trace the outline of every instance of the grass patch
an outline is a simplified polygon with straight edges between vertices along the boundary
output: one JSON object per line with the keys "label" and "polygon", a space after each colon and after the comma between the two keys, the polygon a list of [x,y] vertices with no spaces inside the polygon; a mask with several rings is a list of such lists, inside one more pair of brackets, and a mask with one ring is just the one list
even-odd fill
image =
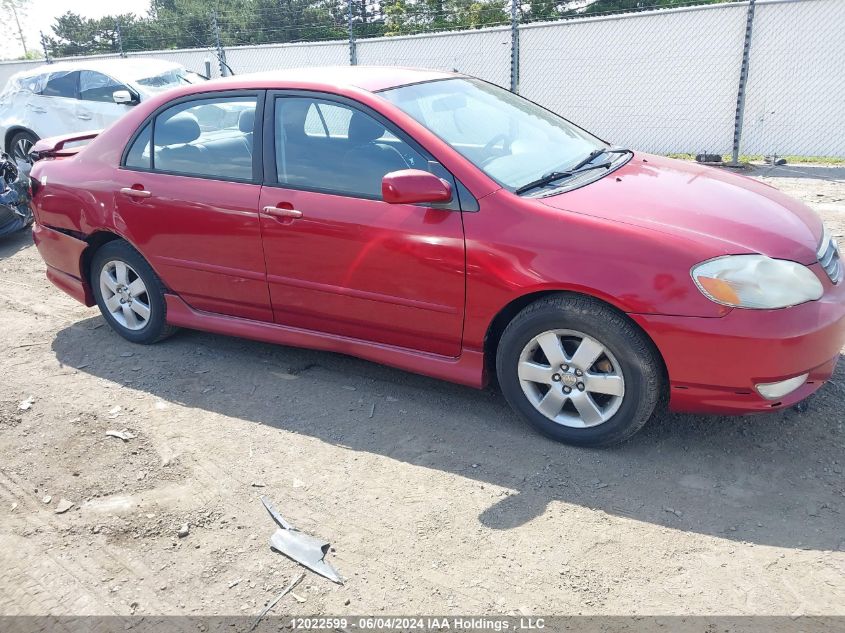
{"label": "grass patch", "polygon": [[[841,157],[815,156],[779,155],[778,158],[782,158],[786,160],[788,164],[804,164],[845,165],[845,158]],[[765,156],[759,155],[740,155],[739,162],[764,162]],[[695,154],[687,153],[670,153],[665,155],[670,158],[695,161]],[[722,156],[723,162],[729,162],[731,159],[731,155],[727,154]]]}

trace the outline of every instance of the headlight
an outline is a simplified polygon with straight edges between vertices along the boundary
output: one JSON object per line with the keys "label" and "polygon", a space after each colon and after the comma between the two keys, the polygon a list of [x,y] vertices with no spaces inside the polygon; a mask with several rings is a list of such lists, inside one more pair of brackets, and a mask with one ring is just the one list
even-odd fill
{"label": "headlight", "polygon": [[823,286],[815,273],[805,266],[791,261],[775,259],[760,255],[730,255],[706,261],[693,267],[690,274],[700,290],[706,297],[717,303],[734,307],[757,309],[776,309],[795,305],[820,298],[823,293]]}

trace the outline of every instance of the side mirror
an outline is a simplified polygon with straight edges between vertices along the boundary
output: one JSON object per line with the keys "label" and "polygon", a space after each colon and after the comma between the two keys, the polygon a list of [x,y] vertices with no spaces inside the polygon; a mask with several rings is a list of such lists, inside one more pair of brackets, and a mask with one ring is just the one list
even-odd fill
{"label": "side mirror", "polygon": [[113,100],[116,104],[129,105],[136,105],[140,100],[128,90],[121,89],[114,91],[112,96]]}
{"label": "side mirror", "polygon": [[382,195],[385,202],[392,204],[445,203],[452,199],[452,190],[450,185],[444,180],[428,172],[415,169],[406,169],[388,173],[382,179]]}

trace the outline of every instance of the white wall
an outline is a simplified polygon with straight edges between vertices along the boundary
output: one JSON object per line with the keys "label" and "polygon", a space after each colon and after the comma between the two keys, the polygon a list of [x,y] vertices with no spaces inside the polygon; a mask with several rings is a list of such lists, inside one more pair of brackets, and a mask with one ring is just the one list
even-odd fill
{"label": "white wall", "polygon": [[731,146],[747,7],[743,5],[723,5],[659,11],[527,25],[520,29],[520,94],[557,112],[611,142],[659,153],[684,152],[726,152]]}
{"label": "white wall", "polygon": [[758,3],[753,26],[748,86],[742,141],[743,152],[827,156],[845,156],[845,0],[803,0],[799,1]]}
{"label": "white wall", "polygon": [[451,71],[455,70],[484,79],[505,87],[510,87],[511,47],[510,27],[502,27],[489,29],[408,36],[367,39],[357,41],[357,62],[362,65],[412,66]]}
{"label": "white wall", "polygon": [[[523,25],[520,29],[520,93],[613,142],[657,153],[688,152],[728,153],[731,148],[748,2],[740,2]],[[758,0],[753,31],[742,152],[845,157],[845,0]],[[356,47],[359,65],[400,65],[455,70],[510,87],[511,50],[509,26],[479,30],[359,40]],[[238,73],[307,66],[349,64],[348,41],[325,42],[226,48],[227,62]],[[203,73],[206,59],[212,60],[212,75],[219,74],[214,51],[197,49],[133,53],[129,56],[158,57],[175,61]],[[1,62],[0,85],[14,72],[43,62]]]}

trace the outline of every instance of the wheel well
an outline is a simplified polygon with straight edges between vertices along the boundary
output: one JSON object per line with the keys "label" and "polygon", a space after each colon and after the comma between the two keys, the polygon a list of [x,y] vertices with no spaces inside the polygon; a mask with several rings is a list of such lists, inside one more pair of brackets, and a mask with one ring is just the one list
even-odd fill
{"label": "wheel well", "polygon": [[[588,294],[566,291],[549,290],[531,293],[517,298],[502,308],[492,321],[485,336],[484,347],[485,368],[492,381],[496,381],[496,358],[499,342],[506,327],[519,312],[529,305],[545,297],[560,294],[569,294],[583,296],[600,302],[614,310],[627,319],[627,315],[614,305]],[[635,322],[631,320],[632,324],[642,331],[654,348],[660,361],[664,380],[664,391],[668,390],[668,373],[665,361],[659,349],[650,336]]]}
{"label": "wheel well", "polygon": [[10,143],[13,136],[19,132],[26,132],[38,138],[38,135],[31,130],[27,128],[20,126],[13,126],[6,131],[6,133],[3,144],[3,148],[7,153],[11,150]]}
{"label": "wheel well", "polygon": [[91,262],[94,254],[100,247],[109,242],[122,239],[119,235],[105,231],[97,231],[88,236],[85,240],[89,246],[83,251],[80,265],[82,274],[87,282],[91,285],[90,272]]}

